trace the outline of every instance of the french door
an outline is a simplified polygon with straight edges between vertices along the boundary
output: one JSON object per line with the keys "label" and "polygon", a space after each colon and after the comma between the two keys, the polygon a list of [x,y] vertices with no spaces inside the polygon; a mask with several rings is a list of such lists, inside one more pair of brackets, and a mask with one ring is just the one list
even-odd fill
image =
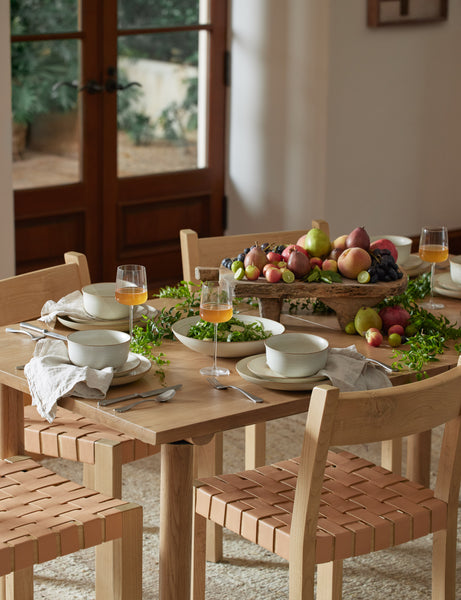
{"label": "french door", "polygon": [[227,0],[11,0],[13,117],[15,131],[13,177],[15,190],[16,256],[18,273],[61,262],[64,251],[77,250],[87,254],[92,280],[114,280],[116,265],[131,262],[146,265],[150,290],[182,279],[179,240],[180,228],[194,228],[201,235],[220,235],[223,230],[225,87]]}

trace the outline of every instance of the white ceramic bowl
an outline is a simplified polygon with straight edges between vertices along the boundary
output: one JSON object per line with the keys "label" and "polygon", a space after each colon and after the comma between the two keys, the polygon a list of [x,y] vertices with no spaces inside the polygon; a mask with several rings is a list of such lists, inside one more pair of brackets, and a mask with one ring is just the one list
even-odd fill
{"label": "white ceramic bowl", "polygon": [[453,282],[461,286],[461,254],[456,256],[450,256],[449,260],[450,266],[450,275]]}
{"label": "white ceramic bowl", "polygon": [[82,288],[83,304],[84,308],[89,315],[99,319],[114,320],[128,318],[129,314],[129,306],[118,303],[115,298],[115,282],[103,282],[90,284]]}
{"label": "white ceramic bowl", "polygon": [[315,335],[303,333],[285,333],[265,340],[266,358],[266,362],[270,369],[279,374],[286,377],[306,377],[316,373],[325,366],[327,359],[329,343],[326,339]]}
{"label": "white ceramic bowl", "polygon": [[381,239],[386,239],[392,242],[396,248],[398,253],[398,257],[397,260],[398,264],[403,265],[407,261],[411,254],[412,240],[408,237],[396,235],[383,235],[379,236],[373,236],[370,238],[372,242]]}
{"label": "white ceramic bowl", "polygon": [[69,357],[72,363],[78,366],[86,366],[97,369],[108,367],[118,368],[126,362],[128,357],[130,344],[130,337],[129,333],[113,330],[85,330],[72,332],[67,337]]}
{"label": "white ceramic bowl", "polygon": [[[199,321],[200,316],[193,316],[177,321],[172,327],[173,333],[177,339],[190,349],[211,356],[213,355],[213,341],[203,340],[187,337],[187,334],[191,326]],[[264,340],[255,340],[257,341],[237,342],[218,342],[217,356],[222,357],[236,357],[249,356],[264,352]],[[278,335],[284,332],[285,328],[281,323],[273,320],[256,316],[238,314],[236,318],[246,323],[259,322],[261,323],[265,331],[269,331],[273,335]]]}

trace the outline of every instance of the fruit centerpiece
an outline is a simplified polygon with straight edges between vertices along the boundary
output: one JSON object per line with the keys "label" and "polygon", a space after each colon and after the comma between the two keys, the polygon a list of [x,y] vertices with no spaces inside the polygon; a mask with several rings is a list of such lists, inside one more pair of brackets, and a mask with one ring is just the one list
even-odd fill
{"label": "fruit centerpiece", "polygon": [[221,268],[197,267],[200,280],[217,279],[221,270],[221,276],[231,277],[235,280],[235,296],[258,298],[261,316],[279,321],[283,300],[290,298],[316,298],[334,310],[340,326],[344,329],[362,306],[372,307],[388,296],[397,295],[407,288],[407,276],[395,262],[397,251],[388,240],[378,240],[372,243],[364,227],[358,227],[349,234],[341,236],[330,242],[327,223],[320,221],[318,227],[312,227],[299,239],[289,244],[276,244],[256,243],[251,247],[243,249],[235,258],[226,257],[221,260]]}

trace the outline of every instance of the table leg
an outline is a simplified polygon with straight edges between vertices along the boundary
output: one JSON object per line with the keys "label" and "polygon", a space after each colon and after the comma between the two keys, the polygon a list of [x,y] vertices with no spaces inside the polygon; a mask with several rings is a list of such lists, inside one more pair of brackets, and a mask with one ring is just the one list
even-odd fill
{"label": "table leg", "polygon": [[417,482],[426,487],[429,487],[430,479],[431,444],[431,430],[407,437],[407,478],[413,481]]}
{"label": "table leg", "polygon": [[176,444],[163,444],[161,448],[160,525],[159,585],[159,600],[189,600],[190,594],[191,560],[192,528],[192,508],[193,460],[193,446],[185,442]]}
{"label": "table leg", "polygon": [[7,458],[11,456],[24,454],[24,420],[23,397],[23,393],[2,384],[0,387],[0,458]]}

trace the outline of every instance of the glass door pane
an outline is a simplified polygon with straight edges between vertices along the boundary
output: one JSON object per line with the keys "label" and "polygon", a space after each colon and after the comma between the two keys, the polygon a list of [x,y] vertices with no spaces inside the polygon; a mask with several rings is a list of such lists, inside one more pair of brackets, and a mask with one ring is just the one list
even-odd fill
{"label": "glass door pane", "polygon": [[12,36],[11,53],[12,75],[13,143],[13,189],[33,188],[75,182],[80,180],[80,118],[78,86],[80,79],[80,62],[81,44],[78,32],[78,0],[13,0],[11,4],[11,20]]}
{"label": "glass door pane", "polygon": [[202,44],[202,38],[209,34],[205,31],[186,31],[181,32],[120,36],[118,44],[118,83],[128,88],[118,92],[118,176],[129,176],[194,169],[206,166],[206,153],[203,148],[205,139],[206,115],[202,105],[206,102],[206,89],[199,88],[199,79],[205,78],[206,56],[199,50],[207,44]]}

